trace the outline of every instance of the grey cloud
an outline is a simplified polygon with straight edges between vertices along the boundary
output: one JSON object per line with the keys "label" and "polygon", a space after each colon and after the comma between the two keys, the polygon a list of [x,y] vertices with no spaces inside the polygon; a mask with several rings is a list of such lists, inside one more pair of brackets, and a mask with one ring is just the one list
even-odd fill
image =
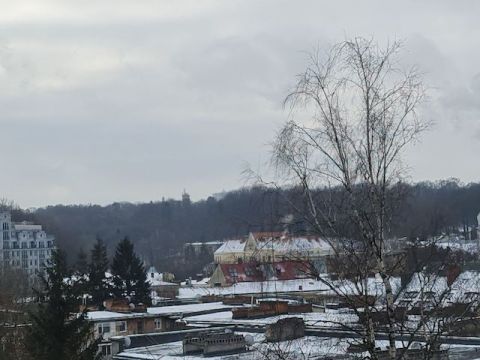
{"label": "grey cloud", "polygon": [[[305,52],[343,40],[347,36],[373,36],[382,42],[395,38],[406,39],[403,64],[418,63],[426,72],[427,79],[434,89],[431,100],[424,109],[424,116],[434,118],[437,124],[421,144],[407,154],[406,162],[412,165],[412,178],[417,180],[456,176],[468,182],[479,178],[471,166],[480,150],[480,142],[473,135],[478,129],[479,99],[478,64],[480,31],[476,15],[479,4],[467,2],[411,1],[396,3],[380,1],[358,2],[266,1],[148,1],[141,4],[128,1],[82,2],[46,1],[21,9],[10,3],[0,15],[0,125],[5,135],[0,142],[0,152],[5,155],[2,168],[10,175],[0,177],[0,195],[16,200],[23,206],[43,205],[60,202],[73,203],[150,200],[179,195],[185,187],[195,200],[223,189],[232,189],[242,185],[241,173],[244,162],[256,163],[268,157],[268,144],[275,131],[288,115],[281,107],[283,98],[306,63]],[[438,153],[455,164],[447,170],[437,158]]]}

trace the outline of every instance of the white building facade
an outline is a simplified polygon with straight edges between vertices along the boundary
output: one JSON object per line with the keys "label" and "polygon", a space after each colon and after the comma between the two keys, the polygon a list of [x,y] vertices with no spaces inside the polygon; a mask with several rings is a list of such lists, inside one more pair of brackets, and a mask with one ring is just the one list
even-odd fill
{"label": "white building facade", "polygon": [[22,222],[18,223],[12,222],[10,212],[0,212],[0,228],[1,232],[0,253],[0,261],[3,267],[8,267],[14,269],[20,269],[26,272],[28,275],[33,276],[44,271],[50,260],[55,247],[54,237],[48,234],[43,230],[41,225],[37,225],[29,222]]}

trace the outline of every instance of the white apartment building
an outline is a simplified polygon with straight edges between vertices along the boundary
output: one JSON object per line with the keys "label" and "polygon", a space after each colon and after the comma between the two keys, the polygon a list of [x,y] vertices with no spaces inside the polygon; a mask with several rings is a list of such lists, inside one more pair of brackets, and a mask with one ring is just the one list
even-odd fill
{"label": "white apartment building", "polygon": [[52,253],[55,248],[53,236],[46,234],[41,225],[37,225],[29,222],[25,222],[16,223],[11,221],[11,214],[8,212],[0,212],[0,229],[1,233],[0,250],[0,261],[4,267],[10,267],[14,269],[21,269],[33,276],[43,271],[51,257]]}

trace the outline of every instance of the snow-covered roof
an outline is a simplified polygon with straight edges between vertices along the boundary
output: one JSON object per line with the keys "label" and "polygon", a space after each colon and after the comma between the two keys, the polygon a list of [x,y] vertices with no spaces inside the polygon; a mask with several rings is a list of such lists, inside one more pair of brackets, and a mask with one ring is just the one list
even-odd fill
{"label": "snow-covered roof", "polygon": [[170,282],[164,281],[164,277],[162,273],[157,272],[155,268],[152,265],[148,270],[146,274],[147,274],[147,282],[152,286],[176,286],[177,284]]}
{"label": "snow-covered roof", "polygon": [[[288,356],[292,359],[314,358],[318,359],[325,358],[335,358],[339,355],[345,355],[353,339],[347,339],[329,338],[314,336],[307,336],[297,339],[284,341],[273,344],[273,345],[265,340],[265,334],[253,333],[239,333],[243,335],[249,334],[254,342],[252,346],[252,351],[246,351],[226,356],[223,354],[219,354],[209,357],[210,360],[219,360],[223,359],[250,360],[258,358],[264,358],[266,354],[277,352],[281,349],[282,354],[288,350]],[[127,348],[115,356],[119,359],[135,360],[184,359],[194,360],[206,358],[201,354],[194,354],[184,355],[182,341],[176,341],[167,343],[135,348]]]}
{"label": "snow-covered roof", "polygon": [[184,305],[167,306],[157,307],[151,307],[147,309],[147,314],[158,315],[164,315],[177,314],[181,313],[183,314],[194,313],[204,311],[208,311],[226,309],[231,309],[231,306],[224,305],[222,302],[213,302],[211,303],[190,304]]}
{"label": "snow-covered roof", "polygon": [[[186,319],[187,323],[202,323],[207,322],[212,324],[230,322],[234,325],[236,323],[256,325],[265,325],[275,323],[281,319],[292,317],[292,314],[282,315],[278,315],[264,318],[233,319],[232,311],[226,311],[222,312],[218,312],[191,316]],[[301,313],[295,314],[295,316],[303,319],[308,326],[336,326],[340,323],[347,325],[348,324],[353,324],[358,322],[358,316],[351,312],[342,312],[327,310],[327,312],[321,312]],[[279,299],[272,299],[275,301]]]}
{"label": "snow-covered roof", "polygon": [[108,311],[89,311],[86,316],[88,320],[95,321],[111,321],[124,319],[131,318],[143,318],[151,315],[147,313],[124,313]]}
{"label": "snow-covered roof", "polygon": [[185,245],[199,246],[208,245],[220,245],[224,243],[224,241],[210,241],[208,242],[198,242],[186,243]]}
{"label": "snow-covered roof", "polygon": [[180,284],[180,285],[185,286],[205,286],[209,284],[210,278],[208,277],[204,278],[200,279],[202,280],[196,280],[194,279],[186,281],[182,281]]}
{"label": "snow-covered roof", "polygon": [[[199,288],[201,287],[180,287],[178,298],[194,298],[206,295],[256,294],[299,292],[314,291],[326,294],[333,294],[332,290],[321,280],[311,279],[297,279],[293,280],[283,280],[269,281],[245,282],[237,283],[231,286],[223,287]],[[383,297],[383,285],[380,279],[376,278],[369,278],[367,283],[369,294],[379,297]],[[352,282],[345,280],[338,280],[334,281],[330,280],[340,288],[343,295],[358,295],[357,289]],[[401,284],[400,278],[394,277],[391,282],[394,292],[398,292]]]}
{"label": "snow-covered roof", "polygon": [[243,252],[245,247],[246,241],[245,239],[236,239],[232,240],[226,240],[215,252],[215,254],[225,253],[238,252]]}
{"label": "snow-covered roof", "polygon": [[[333,283],[337,284],[336,285],[340,294],[351,296],[354,295],[360,295],[361,292],[364,292],[363,288],[363,284],[356,284],[349,280],[339,280]],[[385,292],[383,282],[379,275],[375,277],[369,277],[367,280],[367,291],[369,295],[379,298],[383,297]],[[392,277],[390,280],[390,285],[391,283],[393,293],[397,293],[401,286],[401,279],[397,277]]]}
{"label": "snow-covered roof", "polygon": [[468,302],[473,301],[472,294],[478,301],[480,292],[480,272],[476,271],[465,271],[458,276],[451,286],[450,293],[448,299],[451,303],[464,303]]}
{"label": "snow-covered roof", "polygon": [[440,293],[445,291],[448,287],[447,282],[447,278],[444,276],[440,276],[437,274],[427,274],[420,272],[415,272],[410,281],[403,292],[421,292],[419,291],[428,292]]}
{"label": "snow-covered roof", "polygon": [[479,245],[477,241],[468,241],[460,239],[450,238],[448,238],[441,241],[439,241],[435,243],[437,247],[447,249],[445,248],[449,248],[453,250],[459,250],[464,251],[470,253],[479,253],[480,249]]}
{"label": "snow-covered roof", "polygon": [[[266,249],[274,251],[287,253],[304,252],[315,250],[320,250],[328,253],[331,249],[330,245],[326,240],[317,237],[303,236],[293,236],[282,233],[252,233],[252,237],[255,239],[258,249]],[[233,239],[231,240],[226,240],[221,247],[216,250],[215,254],[238,252],[244,252],[247,241],[246,239]],[[266,236],[269,234],[275,234],[275,236]],[[257,234],[263,234],[264,236],[260,236]]]}
{"label": "snow-covered roof", "polygon": [[260,241],[257,246],[258,248],[269,249],[280,252],[305,252],[319,249],[326,251],[330,251],[331,248],[328,242],[322,239],[313,237],[281,237],[283,238],[269,240],[267,239]]}
{"label": "snow-covered roof", "polygon": [[87,319],[93,321],[112,321],[130,318],[139,318],[159,316],[159,315],[164,316],[179,314],[187,315],[191,313],[196,313],[204,311],[226,310],[230,310],[232,306],[225,305],[220,302],[215,302],[209,303],[192,304],[171,306],[151,307],[147,308],[147,312],[139,313],[131,312],[133,313],[123,313],[108,311],[91,311],[87,312]]}
{"label": "snow-covered roof", "polygon": [[181,287],[179,290],[179,298],[194,298],[206,295],[256,294],[254,293],[262,294],[284,292],[307,291],[326,291],[329,289],[326,285],[319,281],[311,279],[298,279],[294,280],[284,280],[256,282],[246,282],[238,283],[234,285],[225,287]]}

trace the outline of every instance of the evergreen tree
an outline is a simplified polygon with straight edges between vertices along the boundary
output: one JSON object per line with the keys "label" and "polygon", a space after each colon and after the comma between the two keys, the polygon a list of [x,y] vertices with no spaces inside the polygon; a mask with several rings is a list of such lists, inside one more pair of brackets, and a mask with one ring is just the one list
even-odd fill
{"label": "evergreen tree", "polygon": [[65,256],[61,251],[56,251],[52,256],[50,266],[41,277],[42,289],[36,291],[37,297],[42,301],[35,312],[30,313],[31,326],[28,330],[26,342],[27,349],[33,359],[42,360],[85,360],[98,359],[98,341],[93,340],[93,333],[91,327],[86,318],[86,312],[77,314],[78,307],[77,298],[71,282],[64,280],[72,275],[67,268]]}
{"label": "evergreen tree", "polygon": [[88,262],[88,258],[87,254],[82,247],[80,249],[77,255],[77,259],[75,265],[75,272],[79,275],[84,275],[88,274],[89,269]]}
{"label": "evergreen tree", "polygon": [[88,261],[86,252],[81,247],[78,253],[77,259],[74,265],[74,273],[75,289],[78,293],[78,297],[82,297],[89,292],[88,283]]}
{"label": "evergreen tree", "polygon": [[148,305],[151,303],[150,292],[150,287],[147,281],[147,277],[145,269],[139,257],[135,254],[133,244],[126,238],[117,245],[115,256],[114,256],[112,266],[113,280],[113,292],[116,297],[130,297],[134,303],[143,303]]}
{"label": "evergreen tree", "polygon": [[109,296],[110,288],[105,273],[107,272],[109,263],[107,255],[107,250],[102,240],[97,238],[97,240],[91,252],[91,260],[89,266],[89,291],[92,298],[92,304],[101,307],[103,306],[103,301]]}

